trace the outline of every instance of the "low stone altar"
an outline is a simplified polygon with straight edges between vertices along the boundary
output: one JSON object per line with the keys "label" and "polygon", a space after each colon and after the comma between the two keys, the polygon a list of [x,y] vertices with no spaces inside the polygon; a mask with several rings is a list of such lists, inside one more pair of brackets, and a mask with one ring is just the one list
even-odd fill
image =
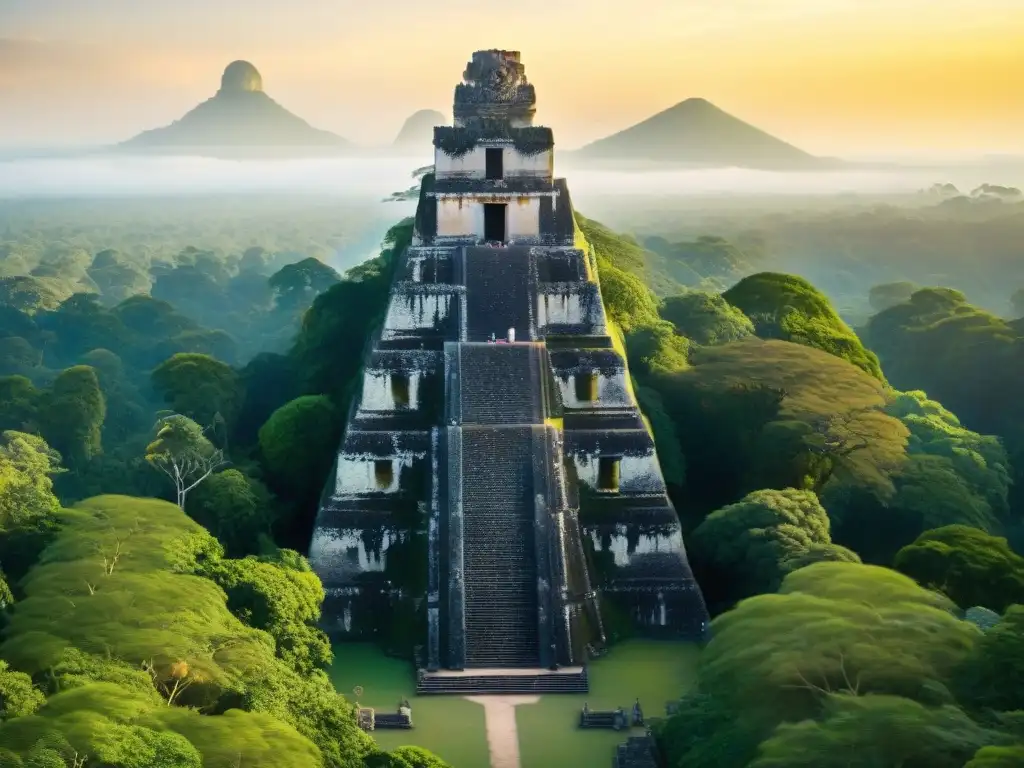
{"label": "low stone altar", "polygon": [[622,730],[629,727],[629,719],[627,713],[621,708],[609,711],[591,710],[585,707],[580,713],[579,728],[586,729],[605,729]]}
{"label": "low stone altar", "polygon": [[358,724],[361,729],[368,732],[377,729],[412,729],[413,725],[410,711],[400,711],[396,713],[379,713],[373,708],[358,708]]}

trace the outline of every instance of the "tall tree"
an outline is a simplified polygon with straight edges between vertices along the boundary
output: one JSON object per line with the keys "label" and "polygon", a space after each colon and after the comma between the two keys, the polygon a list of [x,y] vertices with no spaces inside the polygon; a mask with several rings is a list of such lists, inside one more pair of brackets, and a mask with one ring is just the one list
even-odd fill
{"label": "tall tree", "polygon": [[991,535],[979,529],[963,525],[952,525],[924,532],[912,543],[901,549],[896,555],[894,567],[926,586],[942,592],[964,609],[976,606],[983,606],[1001,613],[1011,604],[1024,604],[1024,559],[1012,551],[1005,539]]}
{"label": "tall tree", "polygon": [[41,416],[43,434],[51,446],[61,454],[70,468],[78,469],[101,452],[101,432],[106,413],[106,403],[95,370],[88,366],[74,366],[63,371],[54,382],[49,393],[45,394]]}
{"label": "tall tree", "polygon": [[341,277],[335,270],[315,258],[311,257],[296,263],[284,266],[269,279],[269,286],[273,290],[275,303],[278,309],[286,311],[293,311],[307,306],[318,296],[340,281]]}
{"label": "tall tree", "polygon": [[151,377],[154,388],[175,411],[207,427],[222,423],[228,426],[232,425],[241,401],[241,389],[237,374],[230,366],[208,355],[192,353],[180,353],[174,355],[154,369]]}
{"label": "tall tree", "polygon": [[158,422],[156,426],[156,439],[147,446],[145,459],[153,466],[165,474],[174,485],[177,503],[180,509],[185,510],[187,495],[226,462],[222,450],[216,448],[205,436],[203,430],[195,421],[180,415],[173,415]]}
{"label": "tall tree", "polygon": [[258,552],[263,539],[270,536],[275,516],[271,496],[261,482],[245,475],[237,469],[227,469],[213,474],[190,494],[185,508],[189,515],[215,535],[230,556],[241,556]]}

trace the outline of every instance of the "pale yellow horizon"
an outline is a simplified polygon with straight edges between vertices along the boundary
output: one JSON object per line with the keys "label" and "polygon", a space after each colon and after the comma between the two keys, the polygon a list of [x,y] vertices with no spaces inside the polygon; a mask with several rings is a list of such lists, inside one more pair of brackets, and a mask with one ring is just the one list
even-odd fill
{"label": "pale yellow horizon", "polygon": [[261,70],[268,94],[314,125],[366,145],[388,145],[409,113],[429,107],[450,114],[452,91],[472,50],[495,46],[518,49],[538,93],[538,121],[554,128],[559,146],[575,147],[626,127],[689,97],[703,97],[734,115],[808,151],[823,155],[881,152],[1024,152],[1024,44],[1024,0],[749,0],[635,0],[626,4],[603,0],[521,1],[512,6],[444,0],[431,4],[385,0],[368,9],[337,0],[295,0],[287,10],[269,0],[219,3],[216,11],[195,0],[155,3],[97,0],[88,11],[68,0],[38,0],[33,4],[0,2],[0,144],[109,143],[170,122],[215,92],[223,66],[241,57]]}

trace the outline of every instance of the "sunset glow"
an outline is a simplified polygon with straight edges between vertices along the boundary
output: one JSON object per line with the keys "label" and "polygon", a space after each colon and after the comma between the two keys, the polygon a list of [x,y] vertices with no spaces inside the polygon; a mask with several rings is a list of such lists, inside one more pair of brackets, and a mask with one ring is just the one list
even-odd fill
{"label": "sunset glow", "polygon": [[729,112],[811,152],[828,155],[890,151],[1023,152],[1024,2],[1013,0],[775,0],[638,0],[619,4],[604,0],[522,0],[512,6],[449,0],[432,4],[393,0],[363,5],[339,0],[299,0],[286,4],[257,0],[210,3],[46,0],[0,0],[0,144],[112,142],[175,119],[216,90],[223,65],[236,58],[251,60],[261,71],[269,94],[314,125],[365,144],[388,143],[409,113],[420,108],[450,109],[452,87],[471,50],[492,45],[520,49],[539,96],[538,120],[555,128],[563,146],[576,146],[627,126],[689,97],[702,96]]}

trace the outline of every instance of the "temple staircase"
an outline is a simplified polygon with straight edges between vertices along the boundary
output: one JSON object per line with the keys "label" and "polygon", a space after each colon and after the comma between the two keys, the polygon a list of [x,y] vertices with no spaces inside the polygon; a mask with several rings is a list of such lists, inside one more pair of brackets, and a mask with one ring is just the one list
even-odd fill
{"label": "temple staircase", "polygon": [[542,639],[542,620],[541,593],[552,578],[546,548],[553,482],[551,457],[543,447],[549,444],[551,428],[545,425],[548,363],[543,343],[462,342],[445,345],[447,389],[446,417],[452,454],[447,457],[450,493],[459,500],[449,510],[449,525],[461,532],[459,586],[452,595],[456,636],[462,637],[451,668],[420,674],[417,690],[422,694],[454,694],[586,692],[588,685],[584,667],[546,669],[550,639]]}
{"label": "temple staircase", "polygon": [[460,385],[459,423],[466,425],[522,425],[543,423],[543,386],[541,380],[543,347],[538,344],[467,343],[458,345]]}
{"label": "temple staircase", "polygon": [[534,512],[532,496],[532,426],[516,427],[468,427],[463,430],[463,564],[465,590],[466,667],[489,668],[539,667],[539,656],[537,575],[534,557]]}
{"label": "temple staircase", "polygon": [[532,302],[534,281],[531,276],[533,270],[529,247],[492,248],[488,247],[468,247],[463,250],[463,269],[466,291],[467,341],[487,341],[494,334],[498,339],[505,338],[509,328],[514,328],[517,340],[526,341],[532,338],[534,322]]}

